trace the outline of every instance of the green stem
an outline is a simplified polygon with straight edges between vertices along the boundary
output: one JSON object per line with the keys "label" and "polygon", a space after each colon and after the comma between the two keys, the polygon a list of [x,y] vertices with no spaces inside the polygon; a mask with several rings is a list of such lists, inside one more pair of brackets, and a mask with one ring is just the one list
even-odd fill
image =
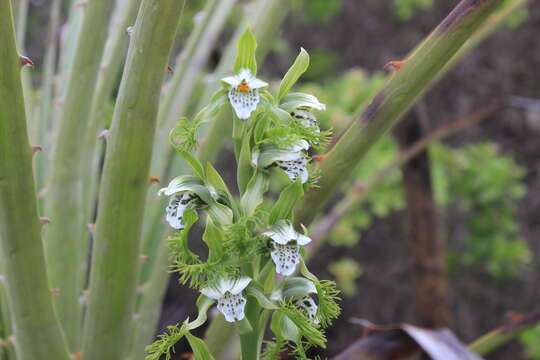
{"label": "green stem", "polygon": [[388,131],[400,120],[402,116],[421,96],[454,55],[471,35],[484,23],[487,18],[501,4],[503,0],[462,0],[453,11],[417,48],[406,60],[406,64],[393,74],[382,89],[373,99],[371,103],[353,123],[328,154],[321,165],[321,177],[319,183],[320,188],[308,193],[296,213],[296,222],[306,224],[310,224],[320,210],[328,201],[344,180],[348,178],[359,162],[384,133]]}
{"label": "green stem", "polygon": [[65,360],[69,359],[64,337],[54,312],[48,284],[43,250],[41,240],[34,181],[32,171],[32,151],[28,139],[20,71],[20,60],[17,52],[10,0],[0,0],[0,78],[0,166],[0,256],[5,276],[4,282],[11,314],[18,360],[32,360],[43,359],[43,353],[52,359]]}
{"label": "green stem", "polygon": [[59,120],[56,145],[45,203],[46,214],[52,221],[45,233],[46,254],[51,287],[59,289],[59,293],[55,298],[55,308],[66,333],[70,349],[75,352],[79,350],[80,344],[81,314],[79,300],[80,293],[83,288],[81,280],[86,269],[85,262],[81,263],[82,255],[88,245],[88,234],[82,210],[83,196],[82,180],[79,175],[85,165],[81,144],[84,137],[87,122],[90,116],[92,95],[94,91],[101,57],[108,30],[109,21],[114,2],[110,1],[89,0],[85,5],[85,14],[70,77],[68,83],[66,97]]}
{"label": "green stem", "polygon": [[134,28],[109,137],[101,185],[91,269],[88,307],[84,330],[83,352],[86,360],[113,360],[125,358],[135,304],[138,273],[141,232],[150,163],[155,131],[160,89],[165,74],[169,53],[176,35],[176,26],[185,2],[176,0],[143,0]]}

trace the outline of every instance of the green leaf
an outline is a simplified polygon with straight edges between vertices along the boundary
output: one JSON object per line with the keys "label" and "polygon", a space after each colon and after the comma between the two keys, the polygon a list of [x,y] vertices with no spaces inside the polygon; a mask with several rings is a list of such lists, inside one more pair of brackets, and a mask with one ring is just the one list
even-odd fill
{"label": "green leaf", "polygon": [[246,291],[248,295],[254,297],[262,308],[270,310],[277,310],[279,307],[272,302],[262,291],[255,286],[250,286]]}
{"label": "green leaf", "polygon": [[208,261],[213,262],[219,260],[223,255],[223,249],[224,235],[222,231],[212,222],[212,217],[208,217],[205,229],[203,236],[203,240],[207,245],[209,249],[209,254]]}
{"label": "green leaf", "polygon": [[201,339],[187,332],[185,336],[187,338],[191,348],[192,348],[194,354],[194,358],[198,360],[214,360],[214,358],[210,353],[204,341]]}
{"label": "green leaf", "polygon": [[297,277],[292,277],[294,278],[287,279],[284,285],[283,292],[283,296],[288,297],[302,297],[311,293],[317,293],[317,290],[313,282],[305,278]]}
{"label": "green leaf", "polygon": [[257,45],[256,39],[250,28],[248,26],[243,34],[239,39],[237,45],[237,55],[234,67],[234,71],[237,73],[242,69],[246,69],[250,70],[253,75],[256,75],[257,69],[256,59],[255,56]]}
{"label": "green leaf", "polygon": [[196,223],[199,217],[196,211],[188,208],[184,212],[183,216],[184,230],[183,228],[178,236],[169,238],[168,244],[172,254],[177,257],[185,259],[189,259],[191,262],[199,257],[189,249],[188,242],[188,238],[189,232],[194,223]]}
{"label": "green leaf", "polygon": [[302,47],[300,52],[292,66],[289,69],[282,80],[280,84],[279,92],[277,97],[278,101],[285,96],[291,88],[297,81],[300,77],[307,69],[309,66],[309,55]]}
{"label": "green leaf", "polygon": [[269,178],[267,174],[263,172],[257,171],[252,177],[247,186],[246,192],[244,194],[241,199],[241,204],[247,216],[253,215],[256,209],[264,200],[264,193],[268,190],[269,182]]}
{"label": "green leaf", "polygon": [[269,118],[268,116],[264,116],[258,120],[255,127],[254,132],[254,138],[255,144],[260,144],[265,138],[265,133],[268,127],[269,123]]}
{"label": "green leaf", "polygon": [[203,295],[200,295],[196,302],[198,310],[198,314],[197,318],[193,321],[187,324],[187,329],[192,330],[197,328],[204,324],[207,320],[207,313],[210,307],[214,304],[215,300],[209,298]]}
{"label": "green leaf", "polygon": [[235,327],[239,335],[243,335],[251,333],[253,329],[247,317],[244,317],[242,320],[234,322]]}
{"label": "green leaf", "polygon": [[205,173],[204,169],[202,165],[197,158],[196,158],[189,152],[182,150],[178,149],[177,151],[179,152],[184,159],[190,166],[193,170],[196,175],[202,180],[204,181],[205,179]]}
{"label": "green leaf", "polygon": [[298,201],[303,195],[303,187],[301,182],[298,178],[298,180],[292,183],[285,188],[281,193],[277,201],[272,209],[270,213],[269,222],[272,226],[277,220],[284,219],[291,219],[292,215],[292,211],[295,205]]}

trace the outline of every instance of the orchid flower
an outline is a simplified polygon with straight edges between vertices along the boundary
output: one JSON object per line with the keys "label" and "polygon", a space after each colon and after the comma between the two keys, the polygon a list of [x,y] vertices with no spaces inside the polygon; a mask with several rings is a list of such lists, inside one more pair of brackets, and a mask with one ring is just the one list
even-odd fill
{"label": "orchid flower", "polygon": [[230,88],[228,95],[230,103],[239,119],[248,119],[253,111],[257,108],[260,100],[259,89],[268,86],[268,83],[256,78],[249,69],[241,69],[237,75],[223,78],[222,82],[231,87]]}
{"label": "orchid flower", "polygon": [[262,234],[271,239],[271,257],[276,267],[276,273],[287,276],[292,275],[300,261],[300,246],[306,245],[312,241],[309,237],[295,231],[290,221],[286,220],[278,220],[275,224]]}
{"label": "orchid flower", "polygon": [[254,166],[259,166],[266,168],[273,166],[277,166],[282,169],[293,182],[300,178],[302,183],[306,183],[309,177],[307,166],[308,160],[305,151],[309,149],[308,141],[302,140],[295,145],[284,149],[277,148],[275,145],[266,146],[261,152],[254,152],[252,161]]}
{"label": "orchid flower", "polygon": [[200,292],[207,297],[218,301],[217,307],[220,312],[224,315],[227,322],[234,322],[242,320],[245,316],[244,309],[246,304],[246,300],[242,294],[243,291],[252,280],[246,276],[241,278],[232,280],[230,279],[222,279],[214,286],[203,288]]}

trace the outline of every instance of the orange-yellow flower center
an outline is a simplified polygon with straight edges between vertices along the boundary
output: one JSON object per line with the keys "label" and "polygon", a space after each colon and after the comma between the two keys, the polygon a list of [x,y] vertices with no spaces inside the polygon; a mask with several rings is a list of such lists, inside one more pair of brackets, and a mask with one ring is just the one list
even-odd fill
{"label": "orange-yellow flower center", "polygon": [[245,80],[241,80],[243,81],[236,87],[237,91],[243,92],[245,93],[250,91],[250,88]]}

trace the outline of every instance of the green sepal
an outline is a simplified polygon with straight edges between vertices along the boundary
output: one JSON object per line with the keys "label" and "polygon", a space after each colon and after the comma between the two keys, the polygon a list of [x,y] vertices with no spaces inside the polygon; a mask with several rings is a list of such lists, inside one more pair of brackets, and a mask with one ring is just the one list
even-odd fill
{"label": "green sepal", "polygon": [[319,110],[325,110],[326,106],[320,102],[316,97],[310,94],[296,92],[294,93],[290,93],[284,96],[280,103],[279,107],[288,113],[296,109],[301,108],[305,108]]}
{"label": "green sepal", "polygon": [[197,300],[196,304],[198,309],[198,314],[197,318],[193,321],[187,324],[187,330],[193,330],[199,327],[204,324],[207,320],[207,313],[209,309],[215,302],[215,300],[209,298],[203,295],[200,295]]}
{"label": "green sepal", "polygon": [[177,150],[184,159],[192,169],[197,177],[204,181],[206,177],[206,175],[203,167],[199,160],[195,157],[189,152],[183,150],[177,149]]}
{"label": "green sepal", "polygon": [[188,242],[188,238],[189,232],[191,228],[197,221],[199,217],[196,211],[188,208],[184,211],[182,220],[184,224],[184,229],[181,230],[178,236],[169,238],[169,246],[173,254],[191,262],[197,260],[198,256],[189,249]]}
{"label": "green sepal", "polygon": [[214,223],[211,216],[208,216],[206,224],[205,231],[202,237],[203,241],[207,244],[209,251],[208,262],[214,262],[219,260],[223,255],[223,250],[224,234]]}
{"label": "green sepal", "polygon": [[206,121],[210,118],[215,117],[218,113],[221,106],[229,102],[228,95],[228,90],[223,87],[219,89],[211,96],[210,101],[204,108],[199,111],[195,117],[194,121],[201,123]]}
{"label": "green sepal", "polygon": [[251,333],[253,329],[247,317],[242,318],[244,319],[234,322],[235,327],[239,335],[243,335]]}
{"label": "green sepal", "polygon": [[292,278],[286,278],[282,293],[284,297],[301,297],[314,293],[312,294],[318,293],[314,283],[306,278],[298,277],[294,277]]}
{"label": "green sepal", "polygon": [[240,37],[237,44],[237,55],[234,67],[234,71],[237,73],[242,69],[249,69],[254,76],[257,72],[257,65],[255,56],[257,45],[256,39],[249,26],[248,26],[245,31]]}
{"label": "green sepal", "polygon": [[253,175],[247,186],[246,190],[241,199],[241,205],[245,213],[245,215],[250,216],[254,214],[257,208],[264,200],[264,194],[268,191],[269,183],[269,178],[268,174],[260,171],[256,171]]}
{"label": "green sepal", "polygon": [[272,310],[277,310],[279,307],[272,302],[259,288],[256,284],[252,284],[251,286],[246,289],[246,294],[255,298],[260,306],[265,309]]}
{"label": "green sepal", "polygon": [[193,335],[188,331],[185,335],[193,352],[195,360],[214,360],[214,358],[211,354],[204,341],[201,339]]}
{"label": "green sepal", "polygon": [[296,181],[288,185],[281,193],[277,201],[273,207],[270,213],[269,220],[269,224],[272,225],[278,220],[283,219],[292,219],[292,212],[298,200],[302,197],[304,193],[302,184],[299,178]]}
{"label": "green sepal", "polygon": [[271,323],[271,329],[277,339],[283,339],[291,341],[295,343],[299,343],[301,339],[301,335],[298,326],[288,317],[282,313],[276,310],[273,315]]}
{"label": "green sepal", "polygon": [[240,194],[244,194],[246,190],[247,185],[252,177],[254,170],[252,164],[251,148],[251,144],[250,140],[252,131],[248,131],[243,137],[242,142],[240,153],[238,160],[238,164],[237,181]]}
{"label": "green sepal", "polygon": [[[170,188],[175,190],[174,193],[178,193],[188,191],[195,193],[199,198],[207,204],[211,203],[213,199],[207,186],[205,186],[202,179],[197,176],[189,175],[183,175],[176,177],[171,181],[167,187],[160,190],[160,194],[162,192],[166,193],[166,189]],[[171,196],[172,194],[168,195]]]}
{"label": "green sepal", "polygon": [[213,222],[220,225],[228,225],[232,223],[233,219],[233,214],[232,210],[228,207],[224,205],[214,201],[210,205],[206,210],[208,214],[212,219]]}
{"label": "green sepal", "polygon": [[288,123],[289,125],[292,120],[292,118],[289,112],[286,111],[280,107],[276,106],[270,106],[269,109],[269,114],[276,122],[287,125]]}
{"label": "green sepal", "polygon": [[309,65],[310,60],[309,55],[302,47],[300,52],[293,64],[289,69],[282,80],[280,86],[277,97],[278,101],[286,94],[297,81],[300,77],[307,69]]}

